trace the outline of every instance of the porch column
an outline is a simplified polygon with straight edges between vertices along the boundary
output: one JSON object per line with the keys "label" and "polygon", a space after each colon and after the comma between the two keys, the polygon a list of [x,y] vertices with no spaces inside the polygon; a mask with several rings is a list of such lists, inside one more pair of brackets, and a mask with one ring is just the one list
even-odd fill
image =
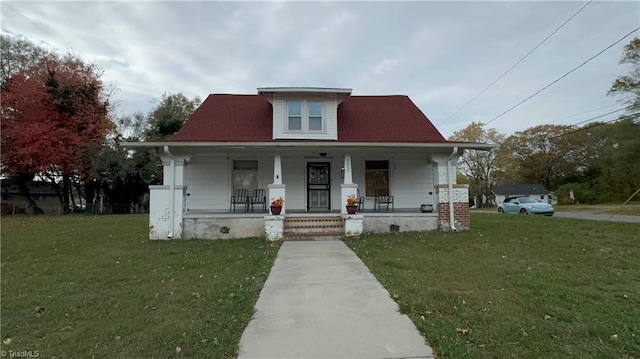
{"label": "porch column", "polygon": [[187,190],[185,171],[190,156],[174,156],[167,147],[161,157],[163,164],[163,185],[150,186],[150,208],[149,221],[150,231],[149,235],[150,239],[182,239],[182,231],[183,213],[185,208],[186,188]]}
{"label": "porch column", "polygon": [[285,200],[282,208],[281,215],[284,215],[286,212],[286,200],[285,196],[286,192],[286,185],[282,181],[282,174],[281,155],[277,153],[274,157],[274,174],[273,183],[269,185],[269,200],[272,201],[277,198],[281,197]]}
{"label": "porch column", "polygon": [[359,200],[357,196],[358,190],[358,185],[353,183],[352,176],[352,166],[350,153],[345,153],[344,158],[344,179],[341,185],[341,202],[340,206],[341,214],[347,215],[346,204],[347,197],[352,195]]}
{"label": "porch column", "polygon": [[431,159],[434,164],[435,182],[437,197],[438,225],[439,229],[444,231],[459,230],[468,230],[470,227],[468,185],[460,184],[456,184],[456,165],[459,155],[455,152],[449,155],[432,155]]}

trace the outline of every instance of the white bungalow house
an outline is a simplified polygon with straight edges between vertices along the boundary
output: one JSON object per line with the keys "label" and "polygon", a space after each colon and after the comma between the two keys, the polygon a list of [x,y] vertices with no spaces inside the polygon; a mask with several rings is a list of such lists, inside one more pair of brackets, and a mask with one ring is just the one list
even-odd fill
{"label": "white bungalow house", "polygon": [[[127,148],[156,147],[164,163],[164,184],[150,187],[150,239],[206,238],[213,239],[265,236],[269,240],[348,236],[369,232],[444,230],[465,230],[469,228],[468,187],[456,184],[456,161],[466,148],[493,149],[491,144],[448,142],[407,96],[351,96],[352,89],[332,88],[260,87],[257,95],[214,94],[209,96],[174,136],[166,142],[125,143]],[[280,196],[285,200],[280,216],[269,214],[269,203]],[[357,214],[349,215],[345,206],[348,195],[360,200]]]}

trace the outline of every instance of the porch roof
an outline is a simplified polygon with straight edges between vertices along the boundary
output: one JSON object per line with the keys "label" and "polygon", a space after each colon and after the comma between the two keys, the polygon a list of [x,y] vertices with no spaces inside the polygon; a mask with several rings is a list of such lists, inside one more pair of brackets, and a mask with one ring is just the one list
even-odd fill
{"label": "porch roof", "polygon": [[248,150],[265,150],[288,151],[295,151],[303,149],[316,150],[354,152],[382,150],[388,151],[389,150],[412,151],[419,149],[431,150],[435,152],[443,152],[450,153],[452,149],[456,147],[461,151],[465,149],[484,150],[490,150],[498,146],[495,144],[460,142],[428,143],[409,143],[405,142],[397,143],[344,142],[310,141],[283,141],[261,142],[181,142],[163,141],[161,142],[123,142],[121,145],[128,148],[162,148],[166,146],[172,149],[180,149],[186,152],[192,151],[199,152],[205,152],[209,151],[218,152],[222,151],[229,152],[242,152]]}

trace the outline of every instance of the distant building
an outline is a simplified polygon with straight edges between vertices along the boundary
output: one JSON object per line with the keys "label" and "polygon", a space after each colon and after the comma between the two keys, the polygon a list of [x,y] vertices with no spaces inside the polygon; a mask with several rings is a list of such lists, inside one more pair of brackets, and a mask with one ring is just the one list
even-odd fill
{"label": "distant building", "polygon": [[554,204],[555,200],[552,193],[541,184],[509,184],[505,185],[494,185],[491,192],[495,195],[496,204],[503,202],[506,197],[515,196],[526,196],[534,198],[541,202]]}
{"label": "distant building", "polygon": [[[62,211],[59,197],[55,187],[52,183],[40,181],[34,181],[27,184],[30,196],[35,202],[37,207],[42,210],[42,214],[58,214]],[[18,185],[3,180],[1,188],[2,200],[1,204],[2,210],[2,214],[13,214],[26,213],[29,206],[27,199],[20,192]]]}

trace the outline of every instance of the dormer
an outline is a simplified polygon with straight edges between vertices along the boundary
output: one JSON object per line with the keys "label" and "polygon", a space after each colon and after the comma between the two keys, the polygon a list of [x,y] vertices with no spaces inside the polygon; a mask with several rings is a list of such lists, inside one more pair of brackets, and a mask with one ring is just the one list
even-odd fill
{"label": "dormer", "polygon": [[337,107],[343,100],[351,95],[352,89],[338,88],[292,87],[268,87],[266,88],[258,88],[258,94],[266,99],[272,104],[273,112],[273,140],[293,139],[298,140],[338,140],[337,125]]}

